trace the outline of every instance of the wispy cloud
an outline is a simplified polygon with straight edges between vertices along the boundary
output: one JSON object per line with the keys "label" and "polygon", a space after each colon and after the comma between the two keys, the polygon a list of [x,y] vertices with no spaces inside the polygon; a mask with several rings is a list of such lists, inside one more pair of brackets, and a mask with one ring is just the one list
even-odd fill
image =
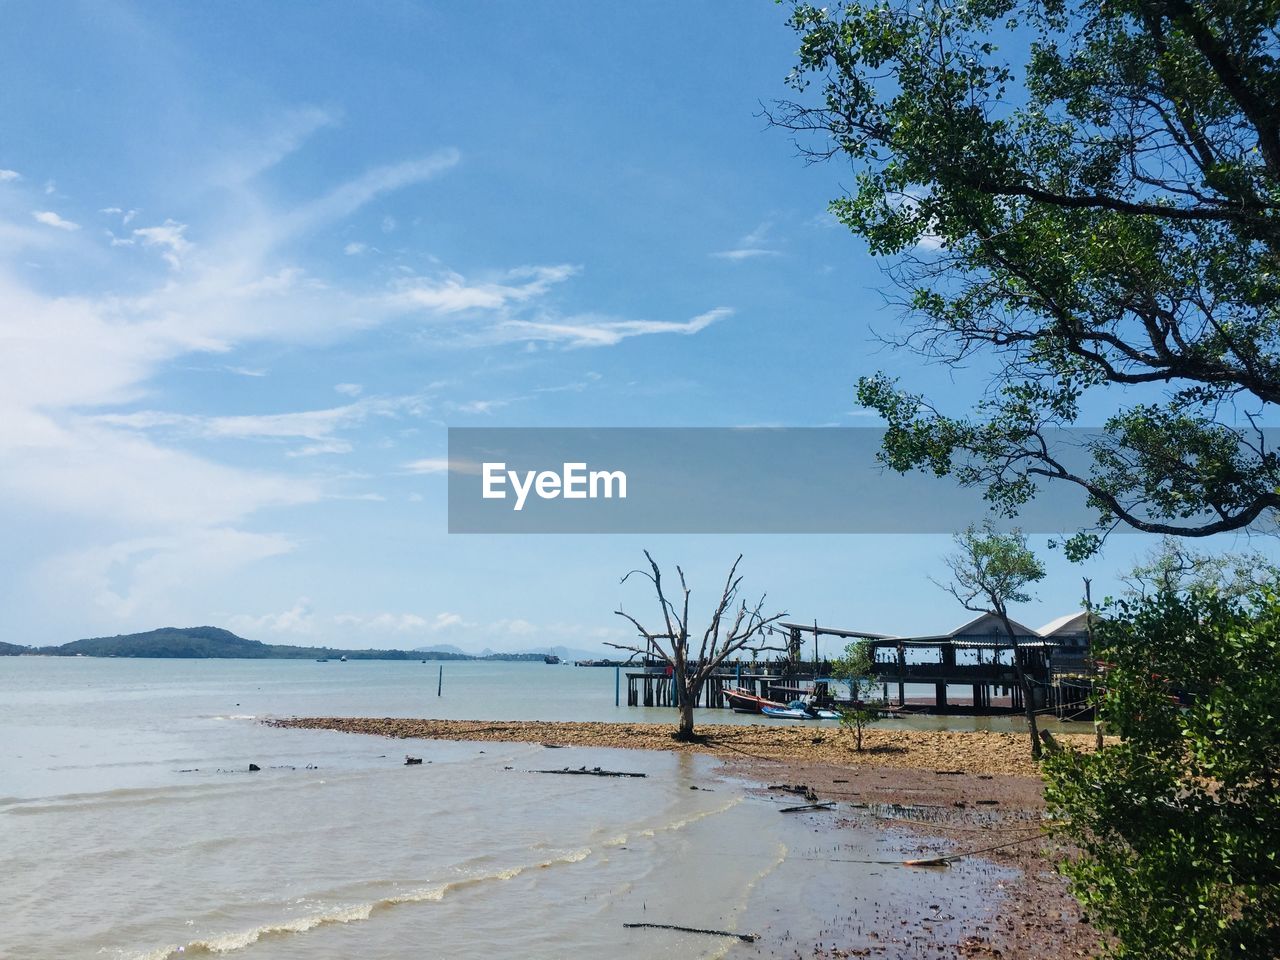
{"label": "wispy cloud", "polygon": [[177,270],[182,266],[181,257],[190,249],[191,244],[184,236],[187,226],[167,218],[161,225],[134,229],[131,234],[145,247],[157,247],[161,249],[161,256],[172,269]]}
{"label": "wispy cloud", "polygon": [[113,427],[144,431],[163,429],[176,430],[186,435],[219,440],[312,440],[314,444],[293,452],[294,456],[350,452],[351,445],[335,439],[336,433],[365,423],[374,417],[391,419],[406,415],[421,416],[430,409],[425,397],[414,395],[387,398],[373,397],[337,407],[284,413],[228,416],[206,416],[154,411],[140,411],[124,414],[103,414],[94,418],[96,422]]}
{"label": "wispy cloud", "polygon": [[479,475],[483,469],[480,463],[459,458],[452,459],[445,457],[431,457],[414,460],[403,465],[404,471],[410,474],[421,475],[433,475],[449,473],[455,473],[467,475]]}
{"label": "wispy cloud", "polygon": [[421,277],[401,282],[400,289],[390,298],[395,305],[407,308],[420,308],[438,314],[452,314],[470,310],[493,311],[510,306],[525,303],[544,295],[555,285],[562,283],[578,273],[580,268],[572,265],[563,264],[551,266],[524,266],[508,271],[500,281],[484,282],[469,282],[460,274],[449,272],[434,278]]}
{"label": "wispy cloud", "polygon": [[348,216],[379,196],[430,180],[454,167],[460,162],[461,154],[455,149],[444,149],[423,157],[372,169],[311,202],[305,204],[281,218],[281,226],[286,234],[295,235]]}
{"label": "wispy cloud", "polygon": [[764,257],[778,256],[781,252],[776,249],[766,246],[768,235],[772,226],[767,222],[761,224],[753,230],[740,238],[732,248],[713,253],[712,257],[734,261],[740,261]]}
{"label": "wispy cloud", "polygon": [[0,183],[5,182],[11,182],[21,179],[21,175],[16,171],[9,169],[0,169]]}
{"label": "wispy cloud", "polygon": [[563,320],[508,320],[498,324],[493,332],[494,339],[501,341],[526,341],[559,344],[568,347],[589,347],[612,346],[632,337],[665,334],[693,335],[705,329],[713,323],[732,315],[733,311],[725,307],[718,307],[682,322],[671,321],[623,320],[583,316],[567,318]]}
{"label": "wispy cloud", "polygon": [[508,398],[497,398],[493,399],[480,399],[450,404],[452,409],[462,413],[471,414],[488,414],[512,404],[515,400]]}
{"label": "wispy cloud", "polygon": [[57,213],[52,211],[32,211],[32,217],[39,223],[65,231],[75,231],[80,229],[80,225],[64,218]]}

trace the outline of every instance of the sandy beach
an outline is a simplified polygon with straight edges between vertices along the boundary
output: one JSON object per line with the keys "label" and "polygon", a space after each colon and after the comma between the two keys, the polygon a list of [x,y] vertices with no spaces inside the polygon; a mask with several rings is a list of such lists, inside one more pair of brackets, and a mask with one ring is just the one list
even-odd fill
{"label": "sandy beach", "polygon": [[[827,831],[837,843],[840,830],[855,827],[905,831],[915,839],[913,855],[922,858],[968,854],[1017,873],[1016,882],[994,882],[974,916],[966,918],[958,905],[939,904],[938,916],[961,921],[960,936],[906,939],[901,929],[874,930],[874,947],[844,945],[840,930],[822,932],[803,956],[838,958],[857,956],[957,956],[989,960],[1012,957],[1051,960],[1092,956],[1097,939],[1052,865],[1058,854],[1043,833],[1042,784],[1029,757],[1026,736],[997,732],[961,732],[870,729],[864,736],[864,751],[854,751],[852,734],[840,729],[757,725],[702,725],[699,743],[677,743],[667,726],[630,723],[436,720],[392,718],[299,717],[264,721],[271,726],[331,730],[401,739],[538,743],[551,747],[597,747],[706,753],[723,760],[722,774],[752,789],[797,797],[796,804],[830,800],[834,808],[813,813],[814,830]],[[1086,750],[1093,738],[1073,734],[1059,739]]]}

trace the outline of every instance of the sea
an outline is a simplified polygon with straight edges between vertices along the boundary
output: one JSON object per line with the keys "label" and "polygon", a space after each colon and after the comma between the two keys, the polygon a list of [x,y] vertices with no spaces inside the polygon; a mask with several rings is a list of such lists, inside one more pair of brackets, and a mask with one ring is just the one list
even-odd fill
{"label": "sea", "polygon": [[[145,960],[208,956],[255,960],[377,958],[810,957],[818,943],[883,945],[873,929],[917,930],[920,918],[935,915],[931,937],[991,908],[997,869],[975,860],[941,872],[895,866],[921,843],[917,835],[872,824],[831,831],[832,813],[779,815],[793,799],[727,776],[714,758],[687,754],[498,743],[412,741],[263,725],[266,717],[350,716],[674,722],[673,710],[633,708],[615,705],[615,670],[534,663],[448,661],[179,660],[5,657],[0,669],[0,959]],[[645,774],[627,778],[551,775],[541,770],[585,767]],[[698,712],[698,722],[773,722],[717,710]],[[755,935],[756,940],[667,929],[663,925]]]}

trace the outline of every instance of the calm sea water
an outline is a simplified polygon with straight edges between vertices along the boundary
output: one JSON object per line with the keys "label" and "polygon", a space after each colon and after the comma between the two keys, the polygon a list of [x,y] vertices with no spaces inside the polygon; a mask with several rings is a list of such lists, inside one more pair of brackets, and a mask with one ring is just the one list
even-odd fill
{"label": "calm sea water", "polygon": [[[439,663],[115,660],[0,657],[0,954],[3,958],[164,958],[213,954],[257,960],[281,958],[558,957],[795,956],[838,925],[852,929],[879,916],[922,917],[939,897],[981,900],[982,867],[964,867],[941,875],[846,862],[899,857],[910,840],[886,831],[842,830],[838,851],[806,816],[779,816],[776,802],[716,776],[715,760],[651,752],[544,748],[537,745],[416,742],[262,726],[260,717],[291,715],[423,716],[478,719],[611,719],[673,721],[673,711],[614,708],[614,671],[538,664],[444,663],[443,696],[436,696]],[[677,932],[623,928],[638,921],[758,932],[756,945]],[[569,765],[644,772],[645,779],[566,777],[531,772]],[[708,711],[704,720],[746,721],[727,711]],[[406,749],[428,762],[404,767]]]}

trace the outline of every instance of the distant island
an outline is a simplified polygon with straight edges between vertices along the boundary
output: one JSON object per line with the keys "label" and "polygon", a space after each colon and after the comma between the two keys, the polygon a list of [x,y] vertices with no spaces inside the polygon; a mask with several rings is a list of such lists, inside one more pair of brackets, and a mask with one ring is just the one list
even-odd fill
{"label": "distant island", "polygon": [[543,653],[489,653],[475,657],[454,649],[444,650],[350,649],[269,644],[247,639],[219,627],[201,626],[186,628],[166,627],[142,633],[82,639],[55,646],[30,647],[0,642],[0,656],[30,655],[140,658],[298,659],[397,660],[455,660],[544,661]]}

